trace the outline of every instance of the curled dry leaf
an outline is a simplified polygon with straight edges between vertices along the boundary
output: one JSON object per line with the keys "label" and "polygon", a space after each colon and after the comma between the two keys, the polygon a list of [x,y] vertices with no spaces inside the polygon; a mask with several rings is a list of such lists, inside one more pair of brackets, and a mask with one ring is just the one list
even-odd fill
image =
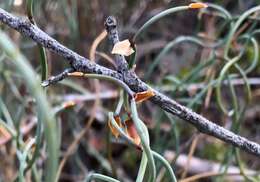
{"label": "curled dry leaf", "polygon": [[146,100],[147,100],[155,95],[155,93],[150,89],[146,90],[148,91],[139,92],[134,94],[135,101],[138,103],[142,102]]}
{"label": "curled dry leaf", "polygon": [[189,4],[189,8],[192,9],[196,9],[207,8],[208,6],[208,5],[204,3],[199,2],[197,3],[193,3]]}
{"label": "curled dry leaf", "polygon": [[[112,124],[110,120],[108,121],[108,125],[112,134],[117,138],[118,138],[120,133],[118,131]],[[119,127],[122,128],[122,124],[121,120],[119,116],[114,116],[114,118]]]}
{"label": "curled dry leaf", "polygon": [[129,119],[125,121],[126,128],[126,132],[128,136],[132,139],[135,144],[139,146],[141,142],[141,140],[137,132],[133,122],[132,119]]}
{"label": "curled dry leaf", "polygon": [[115,44],[113,48],[111,53],[113,54],[117,54],[125,56],[129,56],[134,53],[134,49],[131,46],[131,44],[129,40],[127,39],[123,41],[121,41]]}

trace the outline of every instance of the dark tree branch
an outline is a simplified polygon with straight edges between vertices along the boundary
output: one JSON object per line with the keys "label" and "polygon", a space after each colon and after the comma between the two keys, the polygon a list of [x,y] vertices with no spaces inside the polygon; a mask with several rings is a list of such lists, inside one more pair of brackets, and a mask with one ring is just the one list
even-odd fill
{"label": "dark tree branch", "polygon": [[63,80],[64,79],[68,76],[68,73],[71,73],[75,71],[76,70],[72,68],[68,68],[66,69],[62,72],[59,74],[55,76],[52,76],[46,80],[42,82],[42,86],[45,87],[49,86],[50,85],[58,82]]}
{"label": "dark tree branch", "polygon": [[115,77],[121,77],[116,72],[99,65],[98,65],[79,55],[73,51],[64,46],[48,35],[40,29],[35,25],[31,24],[29,20],[27,19],[18,18],[0,8],[0,21],[5,24],[21,33],[22,34],[27,37],[29,37],[35,41],[48,49],[64,58],[68,61],[72,68],[73,68],[78,71],[89,73],[95,73],[102,74]]}
{"label": "dark tree branch", "polygon": [[[234,133],[210,121],[198,114],[183,106],[171,99],[157,91],[153,89],[155,96],[151,98],[152,102],[158,105],[166,111],[174,115],[176,115],[180,118],[194,125],[200,132],[205,133],[209,135],[214,136],[226,142],[245,149],[248,148],[253,149],[260,157],[259,144],[257,147],[254,142],[250,144],[246,142],[247,139],[234,134]],[[147,84],[141,81],[134,72],[127,70],[122,73],[124,81],[135,91],[138,92],[147,90],[148,88]],[[111,42],[114,44],[121,40],[119,39],[116,22],[115,18],[109,16],[105,22],[109,21],[113,25],[113,29],[107,28],[108,34],[113,36],[110,36]],[[127,64],[124,56],[118,56],[117,58],[119,63],[126,65]],[[135,78],[129,83],[129,78]],[[128,84],[133,84],[131,86]]]}
{"label": "dark tree branch", "polygon": [[[119,36],[117,28],[117,24],[116,20],[113,16],[109,16],[105,21],[105,25],[108,35],[110,42],[111,40],[112,45],[117,44],[115,43],[119,42]],[[117,67],[118,72],[121,73],[127,72],[128,68],[128,64],[124,57],[121,55],[116,54],[115,56],[115,60]]]}
{"label": "dark tree branch", "polygon": [[[71,66],[74,70],[86,73],[92,73],[101,74],[113,77],[123,81],[135,92],[143,91],[147,90],[149,86],[138,78],[134,72],[128,70],[122,74],[99,65],[92,62],[69,49],[62,45],[58,42],[49,36],[41,30],[36,26],[31,24],[28,20],[21,19],[14,16],[1,9],[0,10],[0,21],[5,24],[14,29],[15,29],[24,35],[31,38],[36,42],[63,57],[69,62]],[[159,92],[155,90],[154,91],[156,95],[151,99],[152,102],[160,107],[166,111],[172,114],[177,116],[185,121],[187,121],[196,127],[200,131],[209,135],[213,136],[217,138],[241,149],[247,152],[255,155],[259,157],[260,155],[260,145],[236,134],[222,127],[217,125],[198,114],[183,106]],[[119,58],[124,60],[124,57]]]}

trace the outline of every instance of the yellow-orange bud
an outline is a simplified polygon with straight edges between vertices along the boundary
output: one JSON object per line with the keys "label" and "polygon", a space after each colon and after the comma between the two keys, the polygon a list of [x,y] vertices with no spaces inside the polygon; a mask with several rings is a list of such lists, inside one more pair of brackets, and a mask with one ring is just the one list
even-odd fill
{"label": "yellow-orange bud", "polygon": [[201,2],[197,3],[193,3],[189,4],[189,8],[192,9],[197,9],[206,8],[209,6],[207,4],[203,3],[199,3]]}

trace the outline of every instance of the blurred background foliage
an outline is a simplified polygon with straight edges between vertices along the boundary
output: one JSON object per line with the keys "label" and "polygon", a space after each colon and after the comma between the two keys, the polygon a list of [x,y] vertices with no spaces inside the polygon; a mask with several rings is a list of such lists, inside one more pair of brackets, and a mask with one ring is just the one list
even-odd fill
{"label": "blurred background foliage", "polygon": [[[136,40],[137,48],[136,73],[144,80],[152,86],[213,121],[253,141],[260,142],[260,113],[259,100],[260,96],[259,37],[256,33],[259,29],[259,11],[246,17],[235,31],[233,37],[228,36],[243,13],[260,4],[259,0],[212,0],[213,5],[204,10],[194,11],[188,10],[164,17],[152,25]],[[112,176],[123,181],[133,181],[136,176],[141,156],[141,152],[129,147],[122,140],[112,137],[107,125],[107,112],[115,109],[119,92],[111,83],[101,81],[100,88],[96,88],[97,84],[93,80],[70,78],[46,89],[47,101],[54,111],[57,124],[55,141],[60,148],[60,161],[64,162],[60,167],[60,173],[58,177],[60,181],[82,181],[90,170]],[[198,181],[255,181],[259,180],[260,159],[251,155],[238,150],[212,137],[201,134],[192,126],[168,114],[149,102],[144,102],[139,108],[139,112],[149,129],[152,149],[163,155],[170,161],[178,179],[185,179],[186,177],[205,173],[209,176]],[[91,45],[104,29],[104,21],[107,16],[114,15],[118,21],[121,40],[131,38],[140,27],[151,17],[168,8],[189,4],[192,1],[150,0],[34,0],[33,17],[36,24],[47,33],[63,44],[89,59]],[[21,73],[16,71],[16,63],[8,60],[3,50],[0,50],[0,91],[1,95],[0,104],[0,180],[5,181],[12,181],[16,179],[21,169],[21,159],[17,154],[37,133],[37,114],[34,97],[29,92]],[[12,40],[19,48],[41,78],[40,55],[36,43],[5,26],[1,24],[1,29],[10,36]],[[38,141],[40,146],[38,154],[32,168],[25,173],[25,181],[34,181],[44,178],[44,169],[46,158],[46,141]],[[16,15],[26,17],[26,0],[0,0],[0,7]],[[48,76],[56,75],[69,65],[60,57],[46,50],[49,70]],[[113,68],[111,64],[104,59],[104,55],[112,58],[110,52],[111,46],[106,38],[98,45],[95,62]],[[159,174],[158,181],[170,181],[158,163],[157,170]],[[3,123],[12,124],[18,136],[12,138]],[[26,144],[20,146],[19,140]],[[235,64],[228,65],[233,60]],[[99,96],[99,103],[95,102]],[[92,123],[91,117],[95,118]]]}

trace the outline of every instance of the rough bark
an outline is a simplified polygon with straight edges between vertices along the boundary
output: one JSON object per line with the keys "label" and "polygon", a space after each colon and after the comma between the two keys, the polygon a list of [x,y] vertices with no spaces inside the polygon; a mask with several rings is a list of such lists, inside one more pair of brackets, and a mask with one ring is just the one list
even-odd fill
{"label": "rough bark", "polygon": [[[30,21],[26,19],[18,18],[5,11],[2,9],[0,9],[0,21],[5,24],[23,34],[24,36],[29,37],[35,41],[48,49],[53,52],[63,57],[68,61],[71,66],[73,70],[82,72],[87,73],[93,73],[105,75],[113,77],[123,81],[135,92],[143,91],[147,90],[149,86],[145,83],[141,81],[133,71],[126,69],[126,62],[124,56],[118,56],[117,61],[118,71],[115,71],[96,64],[81,56],[64,46],[41,30],[36,26],[30,23]],[[255,155],[260,157],[260,145],[236,134],[220,126],[198,114],[194,112],[182,105],[173,100],[161,93],[153,89],[156,95],[150,99],[152,102],[160,107],[164,110],[184,120],[191,124],[195,127],[201,132],[215,137],[223,141],[241,149],[247,152]],[[114,44],[119,40],[115,24],[113,31],[116,33],[109,37]]]}

